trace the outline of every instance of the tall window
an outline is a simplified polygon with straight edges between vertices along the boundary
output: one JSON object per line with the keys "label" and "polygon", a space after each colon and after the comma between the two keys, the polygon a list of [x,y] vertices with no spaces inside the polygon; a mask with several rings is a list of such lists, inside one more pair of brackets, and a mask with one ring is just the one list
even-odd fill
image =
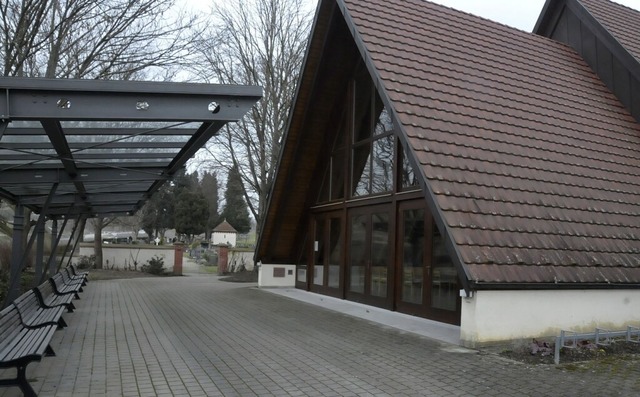
{"label": "tall window", "polygon": [[393,191],[395,153],[394,148],[395,138],[392,118],[374,87],[366,68],[362,67],[358,71],[354,83],[353,107],[354,111],[351,172],[351,197],[357,197]]}

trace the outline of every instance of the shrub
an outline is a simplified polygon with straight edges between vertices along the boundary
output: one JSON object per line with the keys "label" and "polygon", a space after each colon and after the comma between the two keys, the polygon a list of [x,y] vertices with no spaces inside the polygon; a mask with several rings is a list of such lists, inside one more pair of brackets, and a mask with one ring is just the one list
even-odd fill
{"label": "shrub", "polygon": [[205,251],[203,254],[203,259],[206,261],[205,265],[210,266],[214,266],[218,264],[218,255],[216,251]]}
{"label": "shrub", "polygon": [[165,271],[164,266],[164,262],[163,258],[158,256],[154,256],[153,258],[147,261],[147,264],[143,265],[141,269],[144,273],[145,272],[156,275],[162,275]]}
{"label": "shrub", "polygon": [[0,302],[3,302],[7,293],[9,281],[9,272],[4,270],[5,269],[0,268]]}
{"label": "shrub", "polygon": [[87,255],[81,255],[77,263],[77,267],[80,269],[91,269],[95,268],[95,259],[96,259],[95,255],[85,256]]}

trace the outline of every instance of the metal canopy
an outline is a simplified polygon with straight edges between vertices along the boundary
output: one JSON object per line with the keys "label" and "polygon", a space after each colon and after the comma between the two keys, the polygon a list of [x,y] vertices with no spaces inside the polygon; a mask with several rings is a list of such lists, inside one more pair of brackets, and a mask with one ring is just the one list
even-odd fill
{"label": "metal canopy", "polygon": [[[88,217],[134,214],[165,181],[169,179],[226,123],[238,121],[263,96],[261,87],[202,84],[82,80],[62,80],[0,77],[0,196],[52,218],[70,215]],[[51,189],[57,184],[54,194]]]}

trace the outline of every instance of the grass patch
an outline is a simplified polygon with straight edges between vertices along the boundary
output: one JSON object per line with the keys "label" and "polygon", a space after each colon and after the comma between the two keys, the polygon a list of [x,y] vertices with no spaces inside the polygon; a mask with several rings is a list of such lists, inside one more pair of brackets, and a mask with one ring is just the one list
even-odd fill
{"label": "grass patch", "polygon": [[203,266],[204,271],[209,274],[217,274],[218,272],[218,266]]}

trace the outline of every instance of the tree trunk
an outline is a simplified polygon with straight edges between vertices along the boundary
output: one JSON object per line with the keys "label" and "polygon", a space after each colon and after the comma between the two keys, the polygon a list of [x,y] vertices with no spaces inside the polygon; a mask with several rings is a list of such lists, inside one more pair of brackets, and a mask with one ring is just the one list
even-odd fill
{"label": "tree trunk", "polygon": [[102,238],[101,238],[103,226],[103,218],[96,218],[93,223],[94,225],[94,244],[95,266],[98,270],[103,268]]}

